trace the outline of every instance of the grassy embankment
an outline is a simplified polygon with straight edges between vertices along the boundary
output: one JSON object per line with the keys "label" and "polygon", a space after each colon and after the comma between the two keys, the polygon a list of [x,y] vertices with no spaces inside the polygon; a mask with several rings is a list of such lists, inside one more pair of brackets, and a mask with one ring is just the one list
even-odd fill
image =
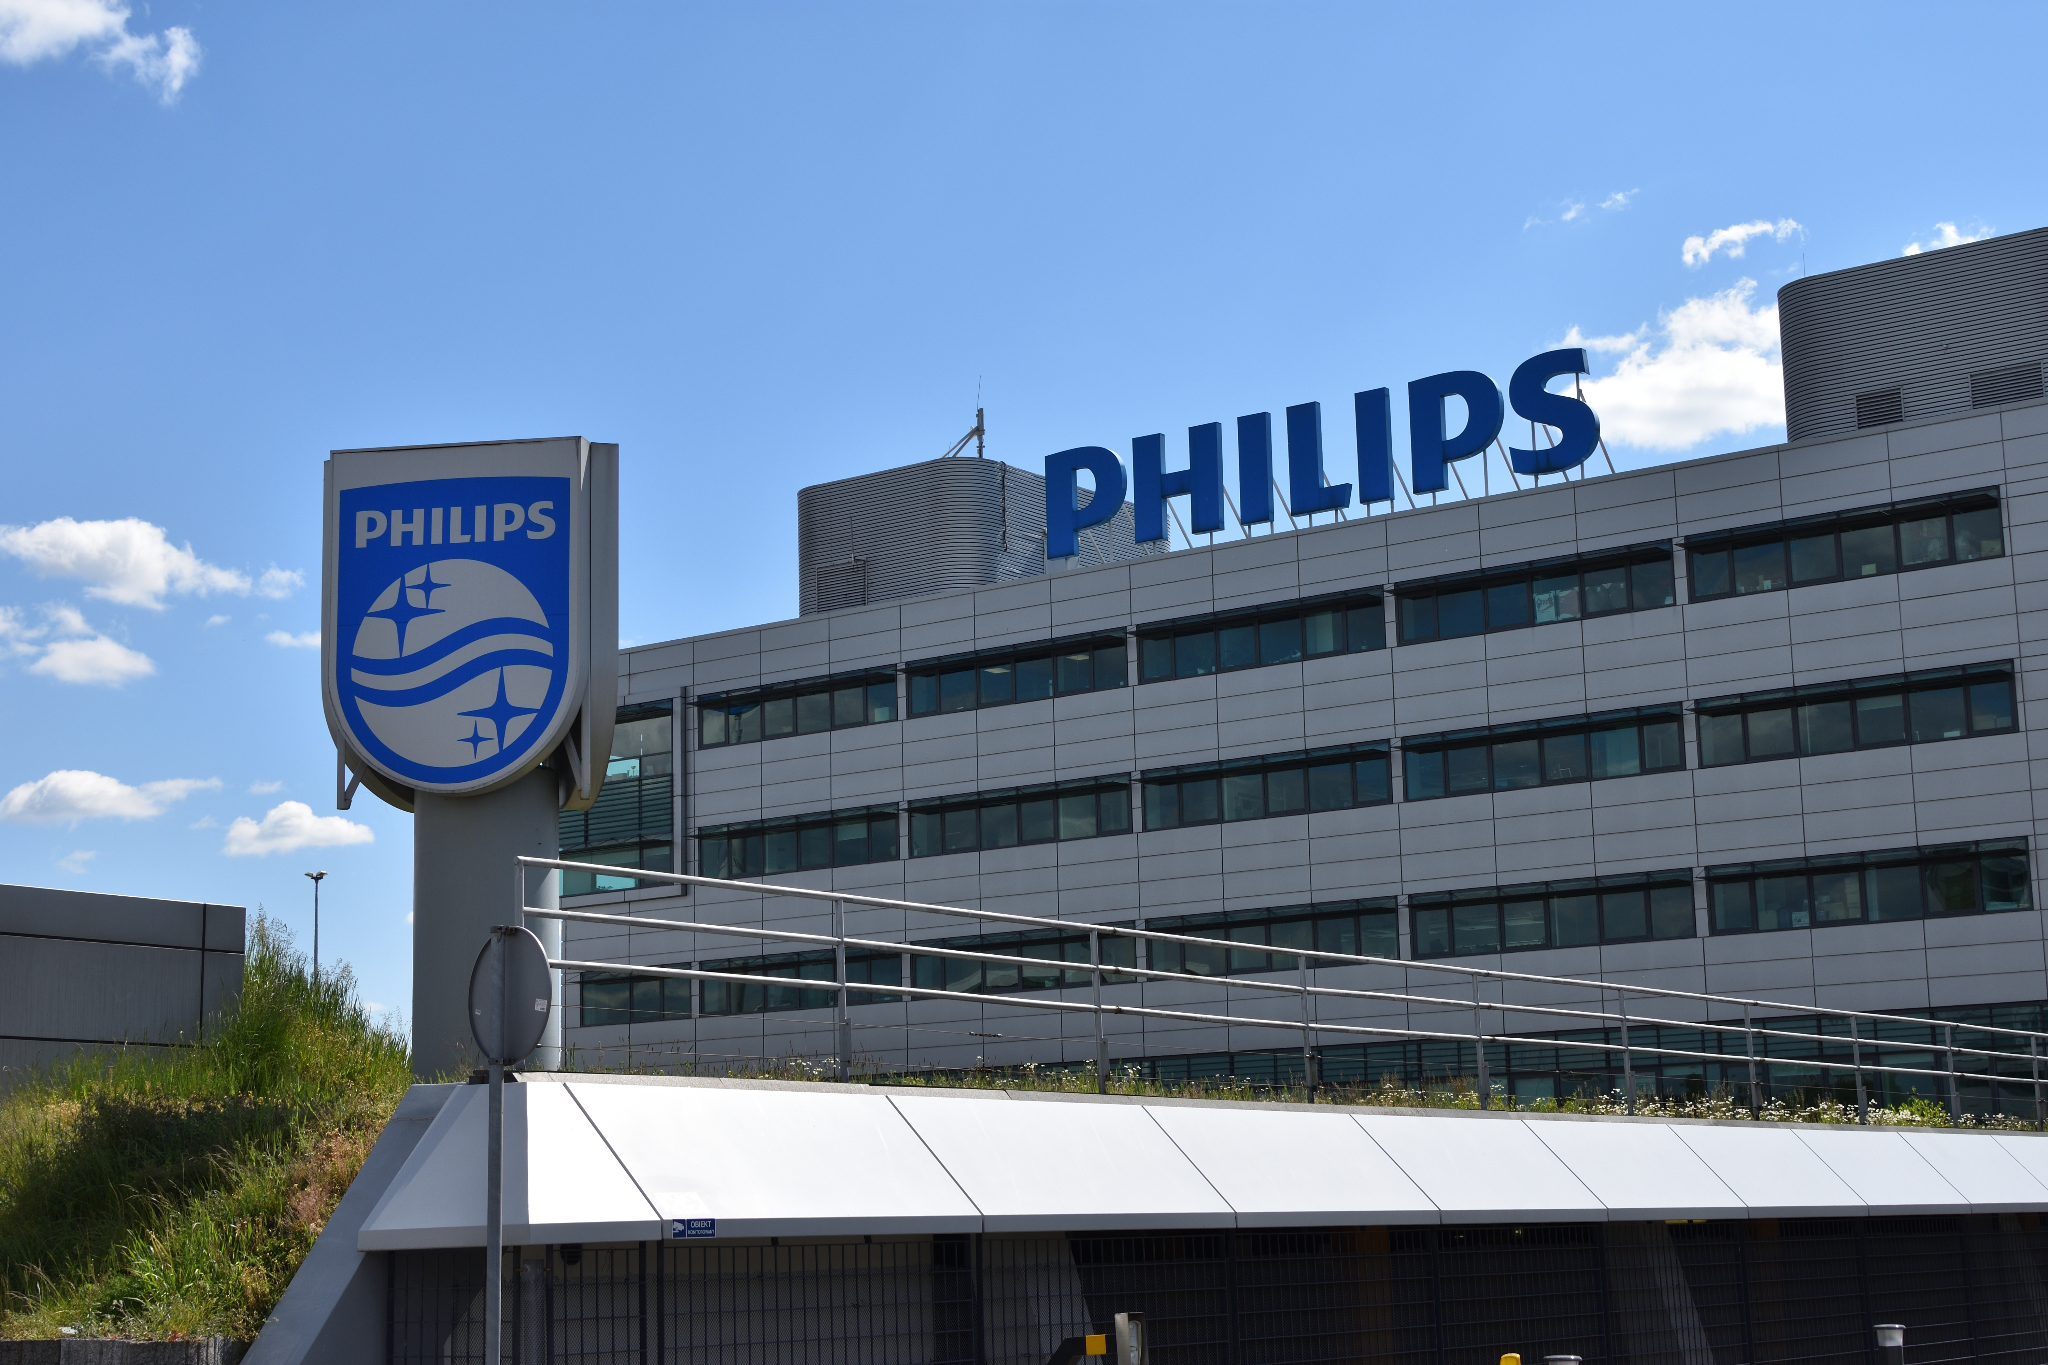
{"label": "grassy embankment", "polygon": [[281,928],[259,916],[252,927],[240,1007],[220,1021],[216,1036],[195,1046],[84,1055],[20,1084],[0,1106],[0,1336],[51,1338],[68,1326],[84,1336],[252,1338],[276,1302],[411,1080],[405,1040],[371,1020],[345,967],[315,980]]}

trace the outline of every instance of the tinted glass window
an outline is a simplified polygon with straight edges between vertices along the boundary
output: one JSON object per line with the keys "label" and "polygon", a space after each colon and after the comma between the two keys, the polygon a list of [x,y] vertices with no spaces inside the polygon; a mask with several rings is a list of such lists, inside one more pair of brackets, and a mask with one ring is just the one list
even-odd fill
{"label": "tinted glass window", "polygon": [[1855,512],[1836,518],[1813,519],[1775,533],[1761,528],[1717,541],[1704,535],[1692,549],[1692,595],[1694,600],[1846,579],[1859,579],[2005,553],[2001,511],[1986,490],[1934,500]]}

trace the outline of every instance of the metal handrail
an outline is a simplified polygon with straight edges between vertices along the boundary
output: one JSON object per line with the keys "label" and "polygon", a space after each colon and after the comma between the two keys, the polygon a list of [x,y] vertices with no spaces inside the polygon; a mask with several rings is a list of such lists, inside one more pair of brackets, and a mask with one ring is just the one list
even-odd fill
{"label": "metal handrail", "polygon": [[[1864,1073],[1935,1077],[1946,1082],[1952,1118],[1960,1120],[1959,1080],[2009,1081],[1994,1071],[1958,1070],[1958,1054],[1988,1059],[2021,1054],[1955,1044],[1955,1024],[1944,1021],[1604,981],[1272,945],[892,899],[847,892],[632,869],[635,878],[832,903],[833,934],[526,906],[526,873],[540,869],[618,875],[620,868],[571,860],[519,857],[514,880],[521,917],[832,947],[834,980],[572,959],[550,959],[552,968],[834,992],[839,1075],[844,1079],[851,1069],[850,995],[976,1002],[1016,1008],[1088,1013],[1094,1018],[1097,1088],[1106,1082],[1108,1058],[1103,1022],[1106,1015],[1285,1029],[1302,1035],[1304,1077],[1312,1099],[1317,1085],[1314,1039],[1320,1034],[1471,1043],[1476,1047],[1481,1107],[1491,1104],[1486,1045],[1565,1048],[1621,1056],[1628,1112],[1634,1112],[1633,1058],[1639,1055],[1732,1064],[1737,1056],[1630,1041],[1630,1026],[1662,1026],[1745,1036],[1752,1112],[1758,1110],[1757,1061],[1826,1066],[1830,1063],[1756,1055],[1757,1037],[1824,1045],[1834,1035],[1776,1029],[1750,1023],[1752,1008],[1847,1019],[1860,1122],[1868,1122]],[[850,905],[1088,934],[1091,954],[1086,962],[986,952],[932,944],[855,937],[844,932],[844,906]],[[1087,976],[1088,1002],[847,981],[848,949],[998,964]],[[1105,974],[1296,996],[1303,1007],[1298,1020],[1102,1003]],[[1295,958],[1296,983],[1176,972],[1101,961],[1101,938],[1105,936]],[[1311,1017],[1310,1002],[1317,997],[1360,999],[1472,1011],[1471,1032],[1321,1022]],[[1471,1001],[1399,991],[1321,986],[1309,981],[1310,967],[1328,964],[1432,971],[1465,979],[1474,988]],[[1621,1043],[1485,1033],[1480,1018],[1485,1012],[1573,1019],[1619,1025]],[[1565,986],[1616,997],[1616,1009],[1509,1003],[1478,1000],[1480,981]],[[1627,995],[1741,1006],[1743,1023],[1678,1020],[1627,1012]],[[1970,1024],[1970,1032],[2027,1039],[2038,1129],[2048,1125],[2040,1067],[2042,1032]],[[1942,1043],[1911,1043],[1861,1037],[1855,1023],[1863,1019],[1944,1030]],[[1945,1055],[1942,1068],[1900,1067],[1862,1060],[1865,1042],[1873,1049],[1935,1051]],[[1062,981],[1060,991],[1082,988]]]}

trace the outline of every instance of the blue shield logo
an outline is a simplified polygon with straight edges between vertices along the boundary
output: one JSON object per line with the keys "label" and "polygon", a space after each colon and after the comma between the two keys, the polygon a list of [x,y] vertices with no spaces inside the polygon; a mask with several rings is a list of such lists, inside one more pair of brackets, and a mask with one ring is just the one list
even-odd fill
{"label": "blue shield logo", "polygon": [[339,494],[331,686],[343,722],[360,753],[403,782],[437,789],[485,782],[546,757],[537,748],[561,713],[570,678],[571,480],[559,477],[509,476],[408,482],[342,490]]}

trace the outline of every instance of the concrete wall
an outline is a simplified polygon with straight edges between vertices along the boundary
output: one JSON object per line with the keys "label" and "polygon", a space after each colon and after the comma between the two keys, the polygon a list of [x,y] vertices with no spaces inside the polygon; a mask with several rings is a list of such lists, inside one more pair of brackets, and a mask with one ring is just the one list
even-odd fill
{"label": "concrete wall", "polygon": [[[679,753],[686,827],[1476,726],[1964,663],[2014,660],[2021,727],[2013,734],[1701,771],[1687,720],[1688,769],[1659,775],[910,860],[789,876],[796,883],[1084,920],[1113,920],[2039,834],[2033,747],[2048,715],[2031,711],[2048,611],[2048,404],[2032,404],[1382,515],[1013,584],[824,615],[629,650],[621,658],[622,700],[675,697],[1092,631],[1664,539],[1995,484],[2003,493],[2008,553],[1995,560],[1690,604],[1679,553],[1677,607],[710,750]],[[1503,955],[1500,966],[1857,1008],[1902,1009],[2048,998],[2042,911],[1721,937],[1708,935],[1702,884],[1693,939]],[[862,1032],[862,1044],[896,1059],[945,1063],[1086,1055],[1086,1020],[944,1004],[862,1007],[859,1019],[939,1031]],[[823,1013],[571,1030],[580,1046],[696,1046],[709,1055],[828,1047]],[[1275,1032],[1153,1022],[1128,1024],[1117,1052],[1285,1046]],[[658,963],[719,953],[661,932],[570,929],[570,955]],[[803,904],[714,891],[689,898],[692,918],[815,929],[823,918]],[[1210,986],[1142,987],[1145,1004],[1207,1008],[1223,1000]],[[1398,984],[1402,972],[1325,972],[1325,984]],[[855,932],[900,933],[900,915],[853,913]],[[642,891],[624,899],[653,915],[684,908],[675,897]],[[1383,1007],[1322,1002],[1322,1018],[1370,1017]],[[922,938],[972,926],[913,925]],[[695,724],[677,724],[679,747],[694,746]],[[1022,1041],[1066,1032],[1069,1044]]]}
{"label": "concrete wall", "polygon": [[198,1038],[215,1015],[238,994],[243,980],[245,908],[21,886],[0,886],[0,1088],[23,1069],[48,1064],[85,1047],[128,1043],[161,1044]]}

